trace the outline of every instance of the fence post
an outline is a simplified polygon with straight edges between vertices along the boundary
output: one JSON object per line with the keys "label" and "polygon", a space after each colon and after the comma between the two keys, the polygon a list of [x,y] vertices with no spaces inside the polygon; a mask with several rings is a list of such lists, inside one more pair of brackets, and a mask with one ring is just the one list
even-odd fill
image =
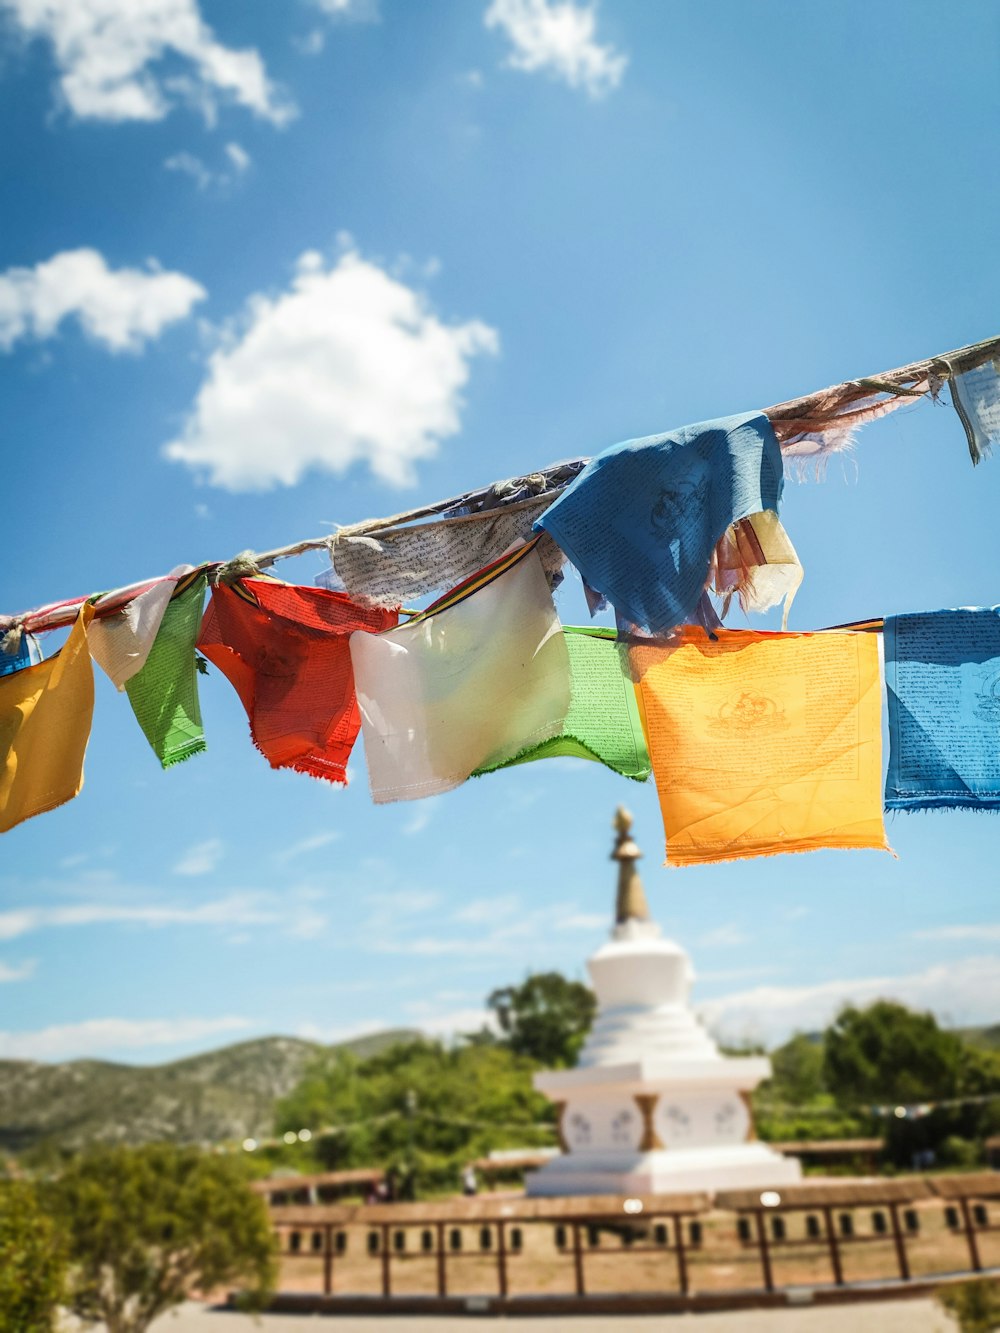
{"label": "fence post", "polygon": [[390,1229],[388,1223],[381,1223],[382,1253],[382,1296],[388,1298],[391,1294],[390,1267],[391,1256],[389,1243],[390,1237]]}
{"label": "fence post", "polygon": [[978,1272],[982,1267],[969,1206],[969,1200],[963,1196],[960,1200],[962,1210],[964,1226],[969,1249],[972,1269]]}
{"label": "fence post", "polygon": [[447,1295],[445,1240],[445,1224],[437,1221],[436,1225],[437,1245],[437,1290],[439,1298]]}
{"label": "fence post", "polygon": [[836,1285],[844,1285],[844,1281],[839,1249],[839,1244],[835,1232],[831,1206],[825,1205],[822,1210],[824,1215],[826,1232],[834,1278]]}
{"label": "fence post", "polygon": [[325,1228],[324,1255],[324,1268],[323,1285],[324,1295],[331,1295],[333,1288],[333,1225],[327,1224]]}
{"label": "fence post", "polygon": [[581,1298],[586,1294],[584,1279],[583,1256],[580,1232],[580,1224],[574,1220],[572,1225],[573,1231],[573,1243],[576,1295]]}
{"label": "fence post", "polygon": [[901,1280],[909,1281],[911,1276],[905,1242],[905,1237],[899,1221],[898,1206],[897,1202],[891,1202],[889,1206],[894,1239],[900,1271]]}
{"label": "fence post", "polygon": [[756,1209],[755,1214],[757,1236],[765,1288],[769,1292],[774,1290],[773,1278],[763,1213],[762,1209]]}
{"label": "fence post", "polygon": [[678,1281],[681,1294],[685,1296],[689,1295],[689,1282],[683,1234],[683,1225],[682,1218],[677,1214],[671,1215],[674,1229],[678,1274]]}
{"label": "fence post", "polygon": [[497,1264],[499,1297],[506,1298],[508,1291],[505,1234],[505,1222],[501,1220],[497,1225]]}

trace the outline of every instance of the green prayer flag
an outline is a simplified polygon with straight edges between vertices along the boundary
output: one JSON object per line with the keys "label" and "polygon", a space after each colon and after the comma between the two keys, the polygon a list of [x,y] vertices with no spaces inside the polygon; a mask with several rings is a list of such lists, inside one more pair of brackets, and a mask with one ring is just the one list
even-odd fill
{"label": "green prayer flag", "polygon": [[615,630],[565,627],[563,631],[569,658],[571,679],[571,701],[561,734],[527,750],[512,760],[478,769],[475,776],[543,758],[569,756],[600,762],[621,775],[644,782],[652,771],[634,686],[627,668],[623,664]]}
{"label": "green prayer flag", "polygon": [[164,769],[206,749],[198,694],[195,645],[199,629],[207,581],[205,573],[194,573],[181,579],[164,615],[149,655],[142,669],[127,682],[125,686],[134,714]]}

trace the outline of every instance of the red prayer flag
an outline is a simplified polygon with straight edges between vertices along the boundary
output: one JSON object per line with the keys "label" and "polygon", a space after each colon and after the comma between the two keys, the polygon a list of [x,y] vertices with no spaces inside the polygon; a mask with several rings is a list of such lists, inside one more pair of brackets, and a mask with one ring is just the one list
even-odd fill
{"label": "red prayer flag", "polygon": [[398,624],[397,611],[357,606],[345,594],[263,578],[248,578],[214,587],[196,646],[231,682],[247,711],[253,742],[274,768],[289,768],[334,782],[346,783],[346,765],[360,727],[349,644],[352,631],[380,632]]}

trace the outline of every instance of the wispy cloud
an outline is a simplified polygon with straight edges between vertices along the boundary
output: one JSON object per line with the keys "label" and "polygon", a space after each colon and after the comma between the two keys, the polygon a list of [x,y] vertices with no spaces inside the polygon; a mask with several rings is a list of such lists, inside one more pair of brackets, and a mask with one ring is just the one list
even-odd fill
{"label": "wispy cloud", "polygon": [[967,941],[974,940],[986,942],[1000,941],[1000,924],[992,923],[981,923],[977,924],[944,926],[917,931],[912,934],[915,939],[938,941]]}
{"label": "wispy cloud", "polygon": [[621,81],[628,59],[611,46],[596,42],[596,14],[595,7],[579,5],[570,0],[492,0],[484,15],[486,27],[501,29],[513,46],[506,63],[509,67],[528,72],[546,72],[575,88],[581,88],[594,98],[601,97],[616,88]]}
{"label": "wispy cloud", "polygon": [[563,917],[556,923],[556,927],[561,930],[588,930],[609,929],[612,924],[612,917],[606,913],[575,913],[570,915]]}
{"label": "wispy cloud", "polygon": [[406,836],[415,836],[426,830],[432,820],[432,810],[425,808],[426,802],[402,825],[401,833]]}
{"label": "wispy cloud", "polygon": [[241,1017],[228,1016],[216,1018],[196,1018],[136,1020],[121,1018],[93,1019],[74,1024],[56,1025],[33,1031],[16,1032],[0,1031],[0,1058],[49,1061],[96,1056],[110,1051],[131,1050],[182,1044],[243,1030],[250,1026],[250,1020]]}
{"label": "wispy cloud", "polygon": [[[393,928],[398,924],[390,918],[386,921],[387,930],[376,938],[370,946],[374,952],[425,957],[522,957],[527,946],[561,928],[592,929],[595,920],[606,926],[607,918],[575,915],[571,904],[558,903],[539,908],[526,908],[516,894],[474,899],[449,915],[446,922],[441,922],[433,934],[400,933]],[[474,933],[449,933],[447,925],[474,929]]]}
{"label": "wispy cloud", "polygon": [[164,169],[191,177],[201,191],[216,190],[225,191],[231,188],[249,169],[252,164],[252,156],[237,142],[229,142],[223,147],[227,163],[225,167],[213,168],[201,158],[186,150],[175,153],[163,161]]}
{"label": "wispy cloud", "polygon": [[15,908],[0,913],[0,939],[13,939],[44,930],[114,924],[154,928],[190,926],[231,928],[242,926],[263,926],[281,929],[283,933],[301,936],[315,935],[327,925],[326,918],[304,898],[293,893],[281,896],[256,892],[242,892],[209,901],[187,904],[174,902],[137,901],[82,902],[56,906]]}
{"label": "wispy cloud", "polygon": [[731,947],[738,947],[749,943],[749,938],[736,923],[730,922],[721,925],[707,932],[700,937],[699,944],[706,948]]}
{"label": "wispy cloud", "polygon": [[11,983],[26,980],[34,975],[37,965],[37,960],[32,959],[13,965],[0,962],[0,983]]}
{"label": "wispy cloud", "polygon": [[974,956],[956,963],[938,964],[917,973],[834,979],[800,986],[760,986],[703,1002],[698,1007],[711,1026],[724,1034],[754,1034],[770,1043],[782,1039],[795,1029],[810,1030],[824,1027],[844,1002],[866,1004],[877,998],[894,999],[915,1008],[933,1010],[941,1019],[955,1024],[995,1021],[1000,1011],[1000,958],[993,956]]}
{"label": "wispy cloud", "polygon": [[217,866],[224,855],[225,845],[221,839],[215,838],[192,845],[174,866],[174,874],[186,876],[199,876],[211,873]]}
{"label": "wispy cloud", "polygon": [[274,863],[279,865],[284,864],[298,857],[321,849],[340,839],[341,835],[339,831],[327,831],[303,839],[275,853],[272,859]]}

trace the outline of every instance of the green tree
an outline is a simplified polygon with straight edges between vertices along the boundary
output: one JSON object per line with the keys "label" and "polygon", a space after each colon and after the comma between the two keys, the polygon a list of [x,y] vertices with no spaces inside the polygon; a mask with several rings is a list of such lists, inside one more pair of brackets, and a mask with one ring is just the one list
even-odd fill
{"label": "green tree", "polygon": [[529,975],[522,984],[494,990],[488,999],[488,1005],[494,1010],[506,1045],[515,1053],[535,1060],[547,1067],[567,1066],[573,1063],[592,1024],[596,1010],[596,1000],[592,991],[580,982],[570,981],[556,971]]}
{"label": "green tree", "polygon": [[995,1281],[979,1279],[939,1288],[936,1294],[938,1301],[955,1319],[962,1333],[990,1333],[1000,1327],[1000,1289]]}
{"label": "green tree", "polygon": [[959,1092],[966,1056],[964,1045],[955,1034],[941,1030],[932,1014],[915,1012],[896,1002],[879,1000],[862,1009],[847,1004],[824,1035],[823,1075],[827,1086],[839,1103],[846,1106],[862,1103],[908,1103],[953,1097]]}
{"label": "green tree", "polygon": [[191,1290],[209,1291],[224,1284],[243,1283],[249,1305],[261,1305],[272,1288],[275,1268],[273,1238],[265,1204],[248,1189],[242,1162],[166,1144],[132,1148],[95,1148],[73,1160],[49,1187],[49,1207],[64,1238],[68,1259],[66,1306],[83,1321],[103,1321],[109,1333],[142,1333],[157,1317],[183,1301]]}
{"label": "green tree", "polygon": [[552,1144],[551,1106],[531,1088],[535,1063],[501,1045],[474,1044],[448,1048],[434,1041],[402,1043],[362,1061],[343,1053],[324,1054],[314,1061],[292,1093],[279,1104],[275,1126],[278,1133],[308,1126],[315,1132],[310,1148],[325,1167],[380,1166],[414,1171],[422,1188],[454,1188],[461,1164],[496,1147]]}
{"label": "green tree", "polygon": [[54,1328],[56,1311],[62,1294],[63,1260],[52,1222],[40,1208],[34,1188],[27,1182],[13,1181],[0,1184],[0,1333],[47,1333]]}
{"label": "green tree", "polygon": [[771,1053],[772,1078],[766,1087],[770,1100],[783,1102],[791,1106],[803,1106],[825,1093],[824,1074],[824,1050],[821,1042],[803,1033],[796,1033],[786,1042]]}

